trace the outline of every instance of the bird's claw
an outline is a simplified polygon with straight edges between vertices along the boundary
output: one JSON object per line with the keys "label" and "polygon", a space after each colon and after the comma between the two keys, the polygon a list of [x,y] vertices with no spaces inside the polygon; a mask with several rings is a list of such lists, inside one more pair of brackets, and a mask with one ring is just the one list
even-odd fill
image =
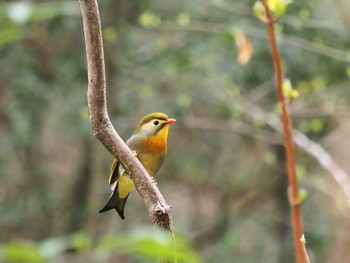
{"label": "bird's claw", "polygon": [[154,177],[151,177],[151,183],[155,184],[156,186],[157,184],[157,182],[156,182]]}

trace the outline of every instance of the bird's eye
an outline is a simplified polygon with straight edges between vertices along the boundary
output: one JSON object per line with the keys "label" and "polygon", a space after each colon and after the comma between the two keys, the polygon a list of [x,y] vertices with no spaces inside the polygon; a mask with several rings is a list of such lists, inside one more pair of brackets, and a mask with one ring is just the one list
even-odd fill
{"label": "bird's eye", "polygon": [[156,119],[153,123],[154,125],[158,125],[159,123],[158,119],[157,121]]}

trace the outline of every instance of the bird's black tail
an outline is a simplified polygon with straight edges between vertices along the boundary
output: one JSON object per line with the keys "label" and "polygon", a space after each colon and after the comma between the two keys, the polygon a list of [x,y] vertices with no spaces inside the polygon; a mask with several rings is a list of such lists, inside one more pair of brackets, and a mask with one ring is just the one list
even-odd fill
{"label": "bird's black tail", "polygon": [[116,188],[113,192],[109,200],[105,206],[98,212],[101,213],[114,209],[118,212],[119,216],[124,220],[125,219],[124,214],[124,210],[125,204],[129,195],[124,198],[119,198],[118,195],[118,190],[117,192],[118,187],[116,187]]}

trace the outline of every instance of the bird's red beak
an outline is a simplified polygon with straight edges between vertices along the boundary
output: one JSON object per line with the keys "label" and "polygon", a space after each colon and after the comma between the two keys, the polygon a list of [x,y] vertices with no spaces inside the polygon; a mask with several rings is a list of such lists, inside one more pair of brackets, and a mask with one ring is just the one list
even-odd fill
{"label": "bird's red beak", "polygon": [[165,124],[169,124],[169,125],[174,123],[177,121],[175,119],[171,118],[169,118],[165,123]]}

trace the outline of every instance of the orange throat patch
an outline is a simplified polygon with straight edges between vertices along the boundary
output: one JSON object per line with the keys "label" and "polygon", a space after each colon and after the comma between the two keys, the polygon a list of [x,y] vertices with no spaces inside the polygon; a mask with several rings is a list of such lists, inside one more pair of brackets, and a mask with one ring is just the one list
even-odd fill
{"label": "orange throat patch", "polygon": [[144,145],[148,148],[149,151],[152,152],[158,153],[165,152],[167,148],[167,138],[169,126],[167,124],[163,129],[159,131],[156,135],[152,136],[149,137],[143,140]]}

